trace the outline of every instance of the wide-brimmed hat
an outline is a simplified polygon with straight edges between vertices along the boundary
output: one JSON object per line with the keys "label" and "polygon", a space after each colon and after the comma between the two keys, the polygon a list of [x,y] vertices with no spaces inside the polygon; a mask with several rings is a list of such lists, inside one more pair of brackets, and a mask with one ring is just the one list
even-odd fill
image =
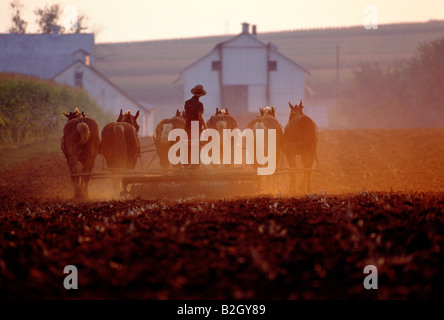
{"label": "wide-brimmed hat", "polygon": [[204,89],[202,85],[196,85],[192,90],[191,88],[191,93],[196,96],[202,96],[206,95],[206,91]]}

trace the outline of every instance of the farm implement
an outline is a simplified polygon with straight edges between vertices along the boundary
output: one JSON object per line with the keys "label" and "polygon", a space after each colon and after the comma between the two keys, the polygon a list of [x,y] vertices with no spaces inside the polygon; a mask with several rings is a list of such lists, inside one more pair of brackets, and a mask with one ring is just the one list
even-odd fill
{"label": "farm implement", "polygon": [[252,165],[209,165],[193,166],[185,165],[181,167],[165,169],[146,169],[142,170],[132,169],[105,169],[98,172],[92,172],[89,177],[93,180],[99,180],[104,179],[113,181],[114,194],[121,198],[166,199],[173,199],[193,197],[200,197],[212,199],[219,198],[256,196],[262,194],[282,194],[288,192],[290,175],[301,174],[305,171],[320,172],[316,169],[288,168],[277,168],[274,174],[269,176],[260,176]]}

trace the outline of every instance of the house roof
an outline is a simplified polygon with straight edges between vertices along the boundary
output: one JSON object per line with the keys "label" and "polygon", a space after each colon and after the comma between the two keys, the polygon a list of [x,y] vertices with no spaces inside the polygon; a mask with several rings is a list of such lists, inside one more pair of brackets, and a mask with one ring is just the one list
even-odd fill
{"label": "house roof", "polygon": [[144,103],[141,103],[137,101],[117,86],[112,82],[104,75],[102,73],[92,66],[89,66],[85,64],[82,60],[77,60],[72,63],[56,74],[50,79],[54,79],[53,80],[58,76],[74,66],[75,64],[80,63],[83,67],[87,68],[93,72],[101,78],[106,82],[129,100],[136,106],[141,109],[142,109],[143,112],[148,113],[154,111],[154,109],[148,109]]}
{"label": "house roof", "polygon": [[202,57],[192,63],[179,72],[181,75],[187,70],[200,62],[206,58],[221,47],[224,47],[237,40],[238,38],[247,36],[254,40],[258,45],[263,47],[267,47],[281,57],[285,59],[306,73],[310,75],[310,72],[302,66],[289,58],[285,56],[277,50],[277,47],[270,42],[267,44],[260,40],[255,36],[249,33],[245,33],[243,32],[232,38],[226,41],[221,42],[216,45],[211,51]]}
{"label": "house roof", "polygon": [[94,53],[94,34],[0,34],[0,71],[4,72],[21,73],[32,75],[44,79],[51,79],[68,65],[72,64],[75,60],[74,54],[80,50],[92,56]]}

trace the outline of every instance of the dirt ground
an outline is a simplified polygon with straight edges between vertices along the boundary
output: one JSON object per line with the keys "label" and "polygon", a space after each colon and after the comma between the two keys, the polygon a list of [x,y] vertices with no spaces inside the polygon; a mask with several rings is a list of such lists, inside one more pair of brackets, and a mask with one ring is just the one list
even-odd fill
{"label": "dirt ground", "polygon": [[[86,298],[189,299],[367,299],[444,298],[444,217],[444,129],[321,131],[319,148],[320,172],[313,174],[313,192],[306,194],[264,194],[249,198],[215,199],[177,197],[176,201],[161,199],[114,199],[111,180],[93,180],[90,185],[90,201],[78,202],[72,200],[73,191],[66,162],[61,151],[48,154],[0,171],[0,299]],[[75,264],[79,273],[79,290],[65,290],[63,286],[63,267]],[[363,269],[366,265],[375,265],[378,270],[378,290],[365,290]],[[153,153],[144,153],[139,168],[146,169]],[[102,160],[97,157],[95,170],[101,170]],[[149,148],[150,139],[143,139],[144,148]]]}

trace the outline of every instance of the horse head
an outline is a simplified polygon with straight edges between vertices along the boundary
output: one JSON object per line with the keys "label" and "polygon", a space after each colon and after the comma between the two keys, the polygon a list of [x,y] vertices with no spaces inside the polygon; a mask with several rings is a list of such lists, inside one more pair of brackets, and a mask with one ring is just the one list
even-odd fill
{"label": "horse head", "polygon": [[215,115],[229,115],[228,109],[223,109],[219,110],[219,108],[216,108],[216,112]]}
{"label": "horse head", "polygon": [[80,118],[83,117],[83,118],[86,117],[83,111],[81,112],[77,109],[79,108],[74,108],[76,109],[72,112],[71,112],[68,114],[63,113],[64,116],[68,118],[67,119],[68,121],[74,119]]}
{"label": "horse head", "polygon": [[263,109],[263,113],[260,115],[264,116],[268,115],[269,116],[275,117],[275,109],[276,108],[272,107],[267,106],[267,107]]}
{"label": "horse head", "polygon": [[297,116],[303,115],[303,109],[304,107],[302,103],[302,100],[300,100],[300,104],[299,105],[295,105],[293,106],[289,101],[289,106],[291,111],[290,114],[290,120]]}
{"label": "horse head", "polygon": [[177,109],[176,112],[175,116],[170,119],[177,118],[185,118],[185,110],[179,111],[181,110]]}
{"label": "horse head", "polygon": [[128,109],[125,114],[122,113],[122,109],[121,108],[120,113],[117,122],[126,122],[132,125],[136,130],[136,132],[139,132],[139,126],[137,122],[137,119],[139,115],[140,111],[140,110],[137,111],[135,115],[132,115],[130,111]]}

